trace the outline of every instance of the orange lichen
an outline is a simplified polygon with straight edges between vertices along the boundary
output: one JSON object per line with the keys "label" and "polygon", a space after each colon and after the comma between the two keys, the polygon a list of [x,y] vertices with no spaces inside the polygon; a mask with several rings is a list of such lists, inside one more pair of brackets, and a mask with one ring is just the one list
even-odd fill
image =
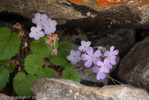
{"label": "orange lichen", "polygon": [[84,1],[82,0],[70,0],[71,2],[78,3],[82,3]]}
{"label": "orange lichen", "polygon": [[[97,6],[101,7],[106,6],[111,6],[109,7],[118,6],[124,4],[126,4],[130,1],[122,0],[98,0],[97,2]],[[135,2],[135,5],[138,7],[142,6],[147,5],[149,4],[149,1],[139,1]]]}
{"label": "orange lichen", "polygon": [[106,6],[112,6],[110,7],[115,6],[121,5],[127,2],[124,2],[126,1],[121,0],[98,0],[97,2],[97,6],[101,7]]}

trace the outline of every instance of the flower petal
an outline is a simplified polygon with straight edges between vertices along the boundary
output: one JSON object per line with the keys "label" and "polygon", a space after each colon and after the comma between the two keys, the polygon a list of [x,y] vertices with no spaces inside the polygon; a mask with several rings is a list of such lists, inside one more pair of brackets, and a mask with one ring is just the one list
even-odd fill
{"label": "flower petal", "polygon": [[116,55],[120,54],[119,53],[119,50],[114,50],[113,54]]}
{"label": "flower petal", "polygon": [[85,54],[82,54],[81,57],[82,60],[86,60],[90,59],[90,56]]}
{"label": "flower petal", "polygon": [[29,37],[33,38],[34,37],[36,33],[32,32],[30,32],[29,35]]}
{"label": "flower petal", "polygon": [[81,57],[78,57],[76,58],[78,63],[79,62],[81,61]]}
{"label": "flower petal", "polygon": [[41,17],[42,20],[47,20],[48,18],[49,17],[45,14],[42,14]]}
{"label": "flower petal", "polygon": [[31,27],[31,32],[36,32],[36,27]]}
{"label": "flower petal", "polygon": [[93,61],[94,65],[97,65],[97,62],[100,60],[97,58],[93,58]]}
{"label": "flower petal", "polygon": [[39,40],[40,37],[37,35],[35,35],[34,38],[35,40]]}
{"label": "flower petal", "polygon": [[72,64],[76,64],[77,63],[77,59],[72,59],[71,62]]}
{"label": "flower petal", "polygon": [[98,66],[103,66],[104,65],[103,62],[99,61],[97,63]]}
{"label": "flower petal", "polygon": [[101,69],[97,66],[95,66],[91,69],[95,72],[99,72],[99,69]]}
{"label": "flower petal", "polygon": [[58,23],[54,20],[51,21],[51,26],[54,26],[54,28],[57,24]]}
{"label": "flower petal", "polygon": [[104,54],[104,56],[109,56],[110,52],[109,51],[105,51]]}
{"label": "flower petal", "polygon": [[83,40],[82,42],[81,40],[81,45],[84,46],[86,42]]}
{"label": "flower petal", "polygon": [[106,74],[104,73],[100,73],[99,71],[101,79],[105,79],[106,78]]}
{"label": "flower petal", "polygon": [[85,62],[85,66],[89,68],[90,66],[91,68],[92,63],[92,59],[90,59]]}
{"label": "flower petal", "polygon": [[76,56],[80,56],[81,54],[81,52],[77,50],[76,52]]}
{"label": "flower petal", "polygon": [[116,61],[114,60],[110,60],[110,62],[112,65],[116,65]]}
{"label": "flower petal", "polygon": [[106,64],[104,65],[109,64],[109,60],[106,58],[105,60],[104,58],[104,64]]}
{"label": "flower petal", "polygon": [[45,36],[43,35],[45,35],[43,31],[42,31],[38,33],[38,36],[43,37]]}
{"label": "flower petal", "polygon": [[101,54],[100,50],[97,50],[93,55],[93,57],[97,57],[101,56]]}
{"label": "flower petal", "polygon": [[81,51],[84,51],[84,47],[83,46],[79,46],[79,48],[77,48]]}
{"label": "flower petal", "polygon": [[86,47],[87,45],[89,47],[91,44],[90,40],[89,42],[88,40],[86,43]]}
{"label": "flower petal", "polygon": [[113,52],[114,48],[114,46],[111,46],[110,48],[110,52]]}
{"label": "flower petal", "polygon": [[36,30],[39,32],[43,29],[42,28],[41,26],[37,26]]}
{"label": "flower petal", "polygon": [[73,56],[72,55],[68,55],[67,58],[70,62],[73,58]]}
{"label": "flower petal", "polygon": [[92,47],[88,47],[86,50],[86,51],[91,57],[93,54],[93,48]]}
{"label": "flower petal", "polygon": [[75,55],[75,50],[71,50],[70,53],[71,55]]}

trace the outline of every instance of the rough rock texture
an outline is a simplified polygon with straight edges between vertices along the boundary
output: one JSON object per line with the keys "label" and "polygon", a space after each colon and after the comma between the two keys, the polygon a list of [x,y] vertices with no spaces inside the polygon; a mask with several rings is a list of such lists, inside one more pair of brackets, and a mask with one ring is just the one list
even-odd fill
{"label": "rough rock texture", "polygon": [[142,89],[136,88],[129,86],[122,85],[118,86],[106,86],[102,88],[96,87],[90,87],[84,86],[80,84],[70,80],[66,80],[56,79],[44,78],[46,79],[37,79],[36,81],[31,88],[32,92],[34,93],[37,98],[36,100],[72,100],[147,100],[149,99],[149,95],[146,91]]}
{"label": "rough rock texture", "polygon": [[[105,0],[103,2],[103,6],[100,6],[101,3],[99,1],[99,5],[97,4],[97,0],[85,0],[81,3],[76,3],[72,2],[69,0],[10,0],[1,0],[0,7],[1,7],[1,11],[6,10],[10,12],[14,12],[23,16],[30,19],[31,20],[36,12],[45,13],[49,15],[49,17],[53,18],[57,20],[59,24],[63,24],[67,22],[71,24],[75,25],[79,22],[81,27],[82,26],[91,25],[91,26],[99,23],[102,23],[102,21],[109,20],[112,25],[115,24],[119,25],[117,26],[122,26],[129,25],[129,27],[134,26],[140,26],[147,27],[149,24],[149,2],[147,1],[139,0],[114,0],[116,2],[113,2],[113,0]],[[110,5],[108,4],[110,3],[106,1],[110,1],[111,4],[113,3],[113,5]],[[117,3],[117,5],[114,4]],[[78,19],[80,20],[75,20]]]}
{"label": "rough rock texture", "polygon": [[1,94],[0,92],[0,100],[18,100],[13,97],[8,96],[4,94]]}
{"label": "rough rock texture", "polygon": [[120,64],[119,69],[118,75],[120,79],[124,82],[137,87],[143,88],[149,91],[149,37],[146,38],[142,41],[134,45],[134,46],[131,50],[122,60]]}

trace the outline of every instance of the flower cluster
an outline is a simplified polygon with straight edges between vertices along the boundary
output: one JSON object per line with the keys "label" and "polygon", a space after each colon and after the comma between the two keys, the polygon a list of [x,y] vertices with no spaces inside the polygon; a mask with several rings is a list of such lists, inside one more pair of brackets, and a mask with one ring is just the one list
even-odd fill
{"label": "flower cluster", "polygon": [[55,32],[56,31],[56,27],[57,23],[56,21],[49,18],[47,18],[49,17],[45,14],[36,13],[35,16],[36,17],[32,19],[32,21],[35,25],[36,23],[36,27],[31,27],[31,32],[29,33],[29,37],[36,39],[34,40],[39,40],[40,37],[44,37],[45,34],[49,35],[50,34]]}
{"label": "flower cluster", "polygon": [[[114,50],[114,46],[112,46],[110,47],[110,51],[106,50],[105,50],[101,47],[97,48],[99,49],[94,52],[93,49],[94,48],[90,46],[91,44],[91,42],[90,41],[84,42],[86,41],[81,41],[81,45],[78,49],[80,50],[74,51],[76,50],[71,50],[70,55],[67,56],[67,58],[72,64],[76,64],[81,61],[81,60],[86,61],[84,65],[84,66],[88,68],[92,67],[92,70],[96,73],[97,73],[96,79],[98,80],[103,79],[107,78],[106,77],[106,74],[110,72],[110,69],[112,69],[112,66],[115,65],[116,65],[116,55],[118,55],[119,51],[120,50]],[[81,53],[82,51],[82,55]]]}

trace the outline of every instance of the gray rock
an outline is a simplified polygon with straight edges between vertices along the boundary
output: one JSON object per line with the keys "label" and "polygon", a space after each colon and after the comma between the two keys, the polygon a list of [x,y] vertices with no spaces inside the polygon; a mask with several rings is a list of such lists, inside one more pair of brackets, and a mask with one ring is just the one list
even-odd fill
{"label": "gray rock", "polygon": [[146,38],[142,41],[134,45],[134,46],[124,58],[121,62],[119,67],[118,76],[122,81],[131,85],[138,87],[143,88],[149,91],[149,37]]}
{"label": "gray rock", "polygon": [[[26,17],[27,18],[31,20],[36,12],[45,13],[49,15],[49,17],[53,18],[57,20],[59,24],[63,24],[72,21],[70,24],[79,22],[80,24],[79,23],[80,26],[85,25],[94,25],[98,23],[102,23],[103,20],[110,20],[110,22],[112,25],[116,24],[122,26],[127,26],[129,27],[134,26],[138,26],[147,27],[149,24],[149,6],[146,2],[138,0],[134,0],[128,1],[125,3],[120,2],[120,4],[116,6],[110,7],[106,6],[100,7],[97,6],[96,0],[85,0],[84,2],[80,3],[76,3],[70,2],[70,0],[24,0],[11,0],[13,1],[7,0],[1,0],[0,6],[2,9],[0,11],[7,10],[7,11],[16,13]],[[76,22],[76,19],[80,19],[78,20]]]}
{"label": "gray rock", "polygon": [[136,88],[130,86],[122,85],[110,86],[106,86],[101,88],[97,87],[90,87],[84,86],[76,82],[70,80],[46,78],[44,79],[37,79],[35,83],[32,85],[31,89],[33,93],[37,98],[36,100],[147,100],[149,99],[149,95],[146,91],[142,89]]}
{"label": "gray rock", "polygon": [[13,97],[8,96],[4,94],[0,93],[0,100],[18,100]]}

